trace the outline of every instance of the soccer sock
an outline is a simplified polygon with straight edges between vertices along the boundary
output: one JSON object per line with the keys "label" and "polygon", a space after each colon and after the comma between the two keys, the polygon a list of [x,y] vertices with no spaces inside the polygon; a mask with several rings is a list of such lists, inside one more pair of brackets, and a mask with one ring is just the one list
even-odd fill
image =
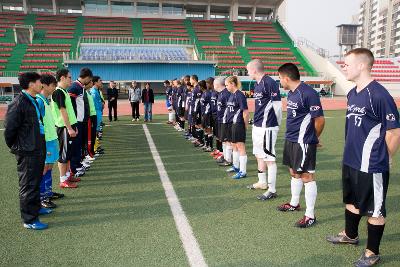
{"label": "soccer sock", "polygon": [[223,146],[221,141],[220,140],[216,140],[216,147],[218,151],[223,152]]}
{"label": "soccer sock", "polygon": [[65,182],[68,178],[68,176],[60,176],[60,183]]}
{"label": "soccer sock", "polygon": [[238,170],[240,166],[239,164],[240,164],[239,156],[240,157],[239,151],[236,150],[236,152],[234,149],[233,154],[233,167],[237,168]]}
{"label": "soccer sock", "polygon": [[277,166],[275,162],[274,164],[270,165],[268,165],[268,191],[272,193],[276,193],[276,182],[277,170]]}
{"label": "soccer sock", "polygon": [[204,131],[201,129],[197,129],[197,133],[199,142],[200,142],[204,144]]}
{"label": "soccer sock", "polygon": [[376,255],[379,255],[379,248],[382,236],[384,231],[385,225],[373,225],[368,222],[368,234],[367,249],[371,251]]}
{"label": "soccer sock", "polygon": [[172,122],[174,117],[174,114],[171,112],[168,113],[168,118],[169,122]]}
{"label": "soccer sock", "polygon": [[213,141],[213,135],[208,135],[209,141],[209,145],[211,148],[212,150],[214,148]]}
{"label": "soccer sock", "polygon": [[262,184],[266,184],[267,182],[267,177],[266,173],[259,170],[258,171],[258,183]]}
{"label": "soccer sock", "polygon": [[297,206],[299,203],[301,191],[302,191],[303,183],[301,179],[297,179],[293,177],[292,176],[291,183],[291,191],[292,197],[290,203],[291,206]]}
{"label": "soccer sock", "polygon": [[46,182],[45,186],[46,190],[46,196],[49,197],[52,195],[52,169],[50,169],[46,172],[45,176],[46,174]]}
{"label": "soccer sock", "polygon": [[225,160],[228,162],[232,162],[232,151],[233,153],[232,149],[232,146],[228,145],[226,145],[226,156]]}
{"label": "soccer sock", "polygon": [[204,136],[205,146],[208,147],[209,145],[209,136],[207,134]]}
{"label": "soccer sock", "polygon": [[224,158],[225,159],[227,159],[227,153],[226,155],[227,149],[227,147],[225,143],[222,143],[222,150]]}
{"label": "soccer sock", "polygon": [[358,231],[359,223],[362,217],[361,215],[353,213],[347,209],[345,209],[345,232],[348,238],[355,239],[357,236],[358,238]]}
{"label": "soccer sock", "polygon": [[245,156],[239,156],[240,166],[240,172],[244,173],[243,174],[247,173],[247,155],[243,155]]}
{"label": "soccer sock", "polygon": [[305,183],[305,194],[306,206],[306,210],[305,215],[310,218],[315,218],[314,209],[317,196],[317,186],[315,181],[310,181],[312,182]]}

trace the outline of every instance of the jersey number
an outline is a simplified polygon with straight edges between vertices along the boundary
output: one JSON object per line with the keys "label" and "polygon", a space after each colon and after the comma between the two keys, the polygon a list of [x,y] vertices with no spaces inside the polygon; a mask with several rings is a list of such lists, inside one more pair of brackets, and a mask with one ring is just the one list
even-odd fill
{"label": "jersey number", "polygon": [[362,122],[362,117],[356,116],[354,116],[355,120],[355,125],[356,127],[360,127]]}

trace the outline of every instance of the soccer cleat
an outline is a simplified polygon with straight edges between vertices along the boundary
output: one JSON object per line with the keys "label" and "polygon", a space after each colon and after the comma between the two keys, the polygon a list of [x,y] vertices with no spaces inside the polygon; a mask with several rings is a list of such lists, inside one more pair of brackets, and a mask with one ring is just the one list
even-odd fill
{"label": "soccer cleat", "polygon": [[267,191],[267,192],[261,195],[257,196],[257,199],[263,201],[269,200],[277,197],[277,195],[278,194],[274,193]]}
{"label": "soccer cleat", "polygon": [[238,172],[234,175],[233,174],[232,179],[239,179],[244,178],[248,175],[245,173],[240,171]]}
{"label": "soccer cleat", "polygon": [[211,152],[212,151],[211,147],[207,147],[204,151],[205,152]]}
{"label": "soccer cleat", "polygon": [[217,149],[214,149],[210,154],[211,156],[215,156],[221,152]]}
{"label": "soccer cleat", "polygon": [[48,208],[53,209],[57,207],[57,205],[49,199],[44,199],[46,200],[41,201],[41,207],[46,208]]}
{"label": "soccer cleat", "polygon": [[303,218],[296,222],[295,226],[301,228],[307,228],[313,226],[315,223],[316,225],[316,218],[312,218],[305,216]]}
{"label": "soccer cleat", "polygon": [[225,171],[229,173],[233,172],[238,173],[240,170],[234,166],[232,166]]}
{"label": "soccer cleat", "polygon": [[359,238],[357,237],[353,239],[349,238],[346,234],[345,231],[343,231],[338,234],[334,236],[327,236],[326,239],[327,241],[332,243],[335,244],[347,244],[358,245],[359,241]]}
{"label": "soccer cleat", "polygon": [[354,261],[354,266],[357,267],[366,267],[376,265],[380,260],[380,256],[378,255],[372,255],[367,257],[365,254],[365,252],[363,252],[360,258],[355,262]]}
{"label": "soccer cleat", "polygon": [[48,228],[48,224],[43,223],[38,220],[34,221],[34,222],[30,224],[25,223],[24,222],[23,227],[27,229],[38,230],[43,230]]}
{"label": "soccer cleat", "polygon": [[48,208],[42,208],[44,207],[40,208],[39,213],[39,215],[45,215],[49,214],[53,212],[53,210]]}
{"label": "soccer cleat", "polygon": [[73,183],[67,180],[65,181],[60,183],[60,188],[76,188],[78,187],[76,183]]}
{"label": "soccer cleat", "polygon": [[256,190],[254,189],[259,189],[266,190],[268,187],[266,183],[260,183],[259,182],[246,186],[247,189]]}
{"label": "soccer cleat", "polygon": [[70,177],[69,176],[68,181],[74,183],[79,182],[82,180],[78,177]]}
{"label": "soccer cleat", "polygon": [[277,207],[277,210],[280,211],[286,212],[287,211],[299,211],[300,209],[300,205],[294,206],[290,205],[290,203],[286,203],[284,204],[283,204]]}
{"label": "soccer cleat", "polygon": [[219,166],[225,167],[226,166],[232,166],[232,162],[229,162],[225,160],[223,161],[225,162],[219,163]]}
{"label": "soccer cleat", "polygon": [[133,122],[137,120],[133,119],[131,121]]}
{"label": "soccer cleat", "polygon": [[224,163],[225,161],[224,156],[223,158],[223,154],[222,157],[220,157],[216,159],[216,163],[221,164],[219,163]]}
{"label": "soccer cleat", "polygon": [[52,195],[50,197],[51,200],[58,199],[60,199],[64,197],[65,195],[61,193],[52,192]]}
{"label": "soccer cleat", "polygon": [[[74,174],[74,178],[76,178],[81,177],[85,175],[85,172],[79,171]],[[79,179],[78,179],[79,181],[81,180]]]}

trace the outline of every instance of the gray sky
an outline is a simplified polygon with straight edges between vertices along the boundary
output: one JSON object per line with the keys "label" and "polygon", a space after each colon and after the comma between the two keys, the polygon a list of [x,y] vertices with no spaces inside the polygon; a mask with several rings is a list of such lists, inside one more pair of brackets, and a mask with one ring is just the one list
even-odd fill
{"label": "gray sky", "polygon": [[287,0],[287,6],[286,17],[288,29],[290,33],[293,37],[304,37],[322,48],[329,50],[331,56],[339,53],[339,47],[337,44],[337,30],[335,26],[346,23],[351,23],[352,17],[353,15],[358,13],[359,7],[361,0]]}

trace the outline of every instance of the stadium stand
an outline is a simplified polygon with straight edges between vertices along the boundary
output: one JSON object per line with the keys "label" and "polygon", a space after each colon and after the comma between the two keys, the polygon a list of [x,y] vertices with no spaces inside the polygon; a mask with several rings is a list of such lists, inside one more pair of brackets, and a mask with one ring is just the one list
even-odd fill
{"label": "stadium stand", "polygon": [[[387,83],[396,83],[400,82],[400,69],[399,62],[397,62],[393,59],[387,58],[389,59],[376,59],[372,69],[372,75],[374,79],[380,82]],[[344,63],[344,61],[336,61],[336,62],[341,68]]]}

